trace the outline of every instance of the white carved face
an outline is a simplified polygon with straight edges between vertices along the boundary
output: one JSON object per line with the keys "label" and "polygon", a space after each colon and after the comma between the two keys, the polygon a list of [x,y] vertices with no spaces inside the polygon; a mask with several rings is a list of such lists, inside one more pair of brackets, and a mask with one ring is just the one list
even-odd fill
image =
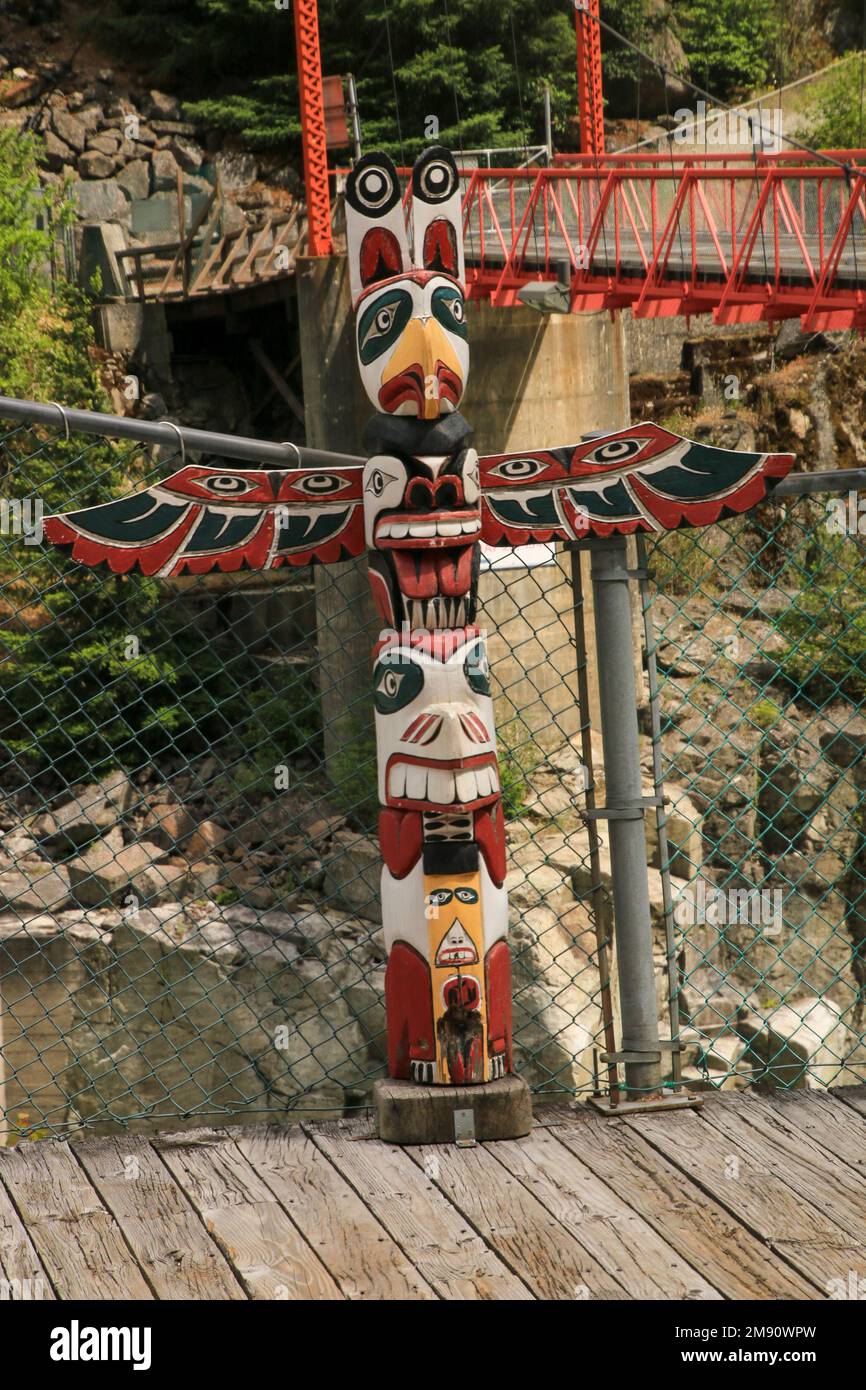
{"label": "white carved face", "polygon": [[363,385],[377,412],[435,419],[458,408],[468,379],[469,353],[463,289],[453,278],[435,272],[418,271],[378,283],[362,296],[356,307],[356,333],[358,358]]}
{"label": "white carved face", "polygon": [[477,628],[465,628],[454,631],[395,633],[379,647],[373,677],[379,774],[379,797],[382,805],[408,810],[476,809],[497,800],[500,790],[485,639]]}

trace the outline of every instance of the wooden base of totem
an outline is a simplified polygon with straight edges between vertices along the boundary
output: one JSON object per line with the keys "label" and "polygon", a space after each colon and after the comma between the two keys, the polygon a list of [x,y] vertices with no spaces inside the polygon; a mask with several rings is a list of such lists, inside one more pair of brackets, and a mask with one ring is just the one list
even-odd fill
{"label": "wooden base of totem", "polygon": [[514,1074],[498,1080],[473,1086],[426,1086],[407,1081],[390,1079],[378,1081],[374,1087],[379,1139],[403,1145],[456,1143],[464,1147],[475,1142],[523,1137],[530,1132],[532,1124],[531,1096],[527,1084]]}
{"label": "wooden base of totem", "polygon": [[608,1097],[590,1097],[587,1104],[608,1117],[641,1113],[649,1113],[665,1110],[701,1107],[704,1097],[695,1093],[680,1094],[663,1096],[657,1099],[647,1099],[635,1101],[622,1101],[614,1106]]}

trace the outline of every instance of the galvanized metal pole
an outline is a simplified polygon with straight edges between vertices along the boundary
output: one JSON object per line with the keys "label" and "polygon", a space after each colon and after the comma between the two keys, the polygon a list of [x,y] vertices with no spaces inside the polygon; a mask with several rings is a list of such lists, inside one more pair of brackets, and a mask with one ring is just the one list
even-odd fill
{"label": "galvanized metal pole", "polygon": [[551,95],[549,86],[545,85],[544,90],[544,112],[545,142],[547,154],[547,164],[549,168],[553,163],[553,144],[552,121]]}
{"label": "galvanized metal pole", "polygon": [[628,1100],[638,1101],[654,1096],[661,1084],[661,1052],[653,963],[651,922],[634,670],[633,635],[626,538],[589,540],[595,613],[600,705],[605,768],[606,807],[598,814],[608,821],[622,1030],[621,1046]]}
{"label": "galvanized metal pole", "polygon": [[38,424],[70,433],[82,433],[111,438],[125,438],[145,443],[206,453],[254,464],[259,463],[275,468],[295,468],[364,467],[365,458],[285,443],[278,443],[180,426],[170,422],[147,421],[66,407],[58,403],[43,403],[0,396],[0,419],[26,424]]}
{"label": "galvanized metal pole", "polygon": [[354,75],[350,72],[347,76],[348,101],[347,105],[353,145],[353,158],[355,163],[362,157],[362,141],[360,117],[357,96],[357,89]]}

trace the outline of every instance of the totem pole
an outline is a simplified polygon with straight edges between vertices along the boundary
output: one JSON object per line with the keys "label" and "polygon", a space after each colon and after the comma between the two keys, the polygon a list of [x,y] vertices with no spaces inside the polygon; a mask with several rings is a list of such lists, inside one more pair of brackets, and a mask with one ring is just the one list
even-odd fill
{"label": "totem pole", "polygon": [[478,1084],[504,1077],[512,1068],[511,1006],[505,834],[485,638],[475,623],[481,542],[507,547],[703,526],[754,507],[791,468],[791,456],[728,451],[688,441],[649,422],[561,447],[504,453],[479,459],[459,407],[469,376],[460,180],[452,153],[435,146],[419,157],[412,174],[412,255],[398,174],[387,156],[371,153],[357,162],[346,187],[347,239],[360,371],[375,414],[363,433],[369,461],[359,468],[336,456],[332,467],[247,469],[186,465],[161,484],[107,504],[45,520],[45,535],[85,563],[161,576],[336,562],[368,552],[371,587],[384,628],[375,649],[372,684],[377,740],[383,918],[388,957],[385,985],[390,1076],[436,1085]]}

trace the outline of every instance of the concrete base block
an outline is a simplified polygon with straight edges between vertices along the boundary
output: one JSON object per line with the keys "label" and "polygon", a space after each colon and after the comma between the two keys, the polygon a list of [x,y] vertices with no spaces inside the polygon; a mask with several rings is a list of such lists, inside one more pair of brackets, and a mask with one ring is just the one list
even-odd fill
{"label": "concrete base block", "polygon": [[531,1098],[527,1084],[519,1076],[511,1075],[489,1083],[469,1086],[427,1086],[408,1081],[390,1079],[378,1081],[374,1087],[379,1139],[403,1145],[477,1142],[522,1137],[530,1132],[532,1124]]}

